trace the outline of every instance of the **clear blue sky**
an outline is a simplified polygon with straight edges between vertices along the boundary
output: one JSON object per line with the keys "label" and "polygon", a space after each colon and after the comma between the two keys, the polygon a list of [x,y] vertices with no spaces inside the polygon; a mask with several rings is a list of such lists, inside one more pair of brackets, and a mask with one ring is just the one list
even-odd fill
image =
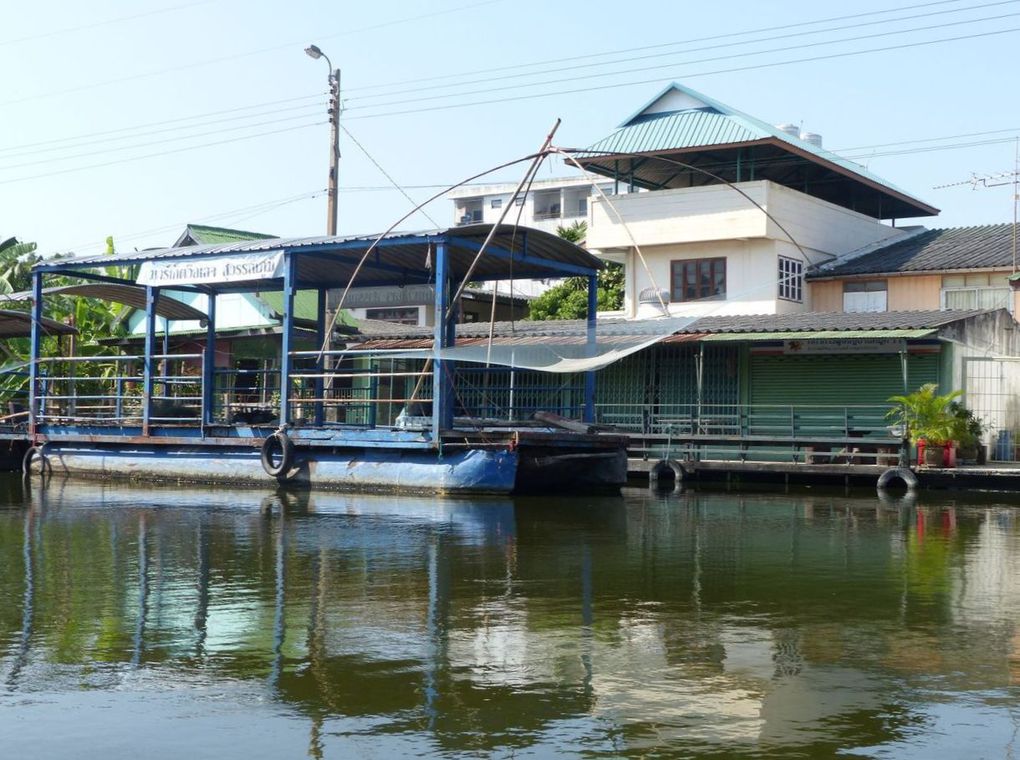
{"label": "clear blue sky", "polygon": [[[0,234],[38,242],[41,252],[101,250],[105,236],[114,235],[119,250],[168,245],[188,220],[297,236],[325,232],[324,196],[271,205],[325,188],[328,146],[325,118],[326,63],[306,58],[302,48],[315,41],[343,70],[346,127],[397,181],[408,186],[448,183],[536,149],[556,117],[564,119],[556,143],[580,148],[604,136],[665,84],[675,79],[772,123],[794,121],[824,136],[826,147],[862,157],[871,170],[944,210],[929,226],[952,226],[1012,221],[1011,189],[932,189],[972,175],[1012,171],[1020,118],[1013,73],[1020,32],[1020,2],[867,0],[857,3],[643,0],[625,3],[596,0],[440,0],[433,3],[205,0],[55,0],[45,3],[4,3],[0,23]],[[383,229],[410,206],[397,192],[365,189],[389,184],[346,135],[342,135],[340,232],[367,233]],[[990,33],[995,35],[761,68],[747,66]],[[883,152],[995,140],[1005,142],[885,156]],[[860,147],[992,131],[996,134],[874,148]],[[453,219],[449,200],[433,204],[430,215],[444,225]],[[560,163],[543,169],[543,177],[568,174]],[[855,18],[810,25],[804,23],[852,14]],[[419,216],[406,229],[432,226]],[[496,101],[462,108],[449,106],[472,101]],[[575,60],[529,67],[523,65],[567,58]],[[417,199],[429,191],[409,189]]]}

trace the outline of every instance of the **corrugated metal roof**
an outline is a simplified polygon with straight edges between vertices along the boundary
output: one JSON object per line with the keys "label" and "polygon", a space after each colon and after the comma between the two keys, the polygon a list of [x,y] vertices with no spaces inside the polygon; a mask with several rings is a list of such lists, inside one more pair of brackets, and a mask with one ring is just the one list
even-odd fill
{"label": "corrugated metal roof", "polygon": [[[52,287],[43,289],[43,295],[63,295],[87,297],[124,304],[137,309],[145,310],[145,287],[124,284],[104,283],[83,284]],[[206,313],[161,292],[156,304],[156,315],[171,320],[201,320],[206,318]],[[24,291],[0,296],[0,301],[29,301],[32,297],[31,291]]]}
{"label": "corrugated metal roof", "polygon": [[[834,338],[877,337],[883,331],[917,331],[926,335],[943,326],[991,312],[991,310],[946,310],[938,311],[878,312],[870,313],[812,312],[784,315],[750,315],[702,317],[674,331],[671,341],[693,339],[701,335],[713,335],[712,339],[740,340],[742,336],[754,334],[776,334]],[[586,335],[587,325],[586,320],[551,320],[540,321],[496,322],[493,326],[493,335],[503,338],[567,339]],[[597,320],[597,333],[600,341],[612,338],[654,337],[668,331],[668,323],[661,319],[632,320],[613,318]],[[376,331],[377,322],[356,320],[356,326],[364,337],[398,340],[409,340],[431,338],[432,328],[385,323],[382,333]],[[470,323],[457,325],[457,342],[472,338],[488,339],[489,323]],[[721,334],[732,334],[734,338],[721,338]]]}
{"label": "corrugated metal roof", "polygon": [[210,245],[252,240],[274,238],[274,235],[249,231],[195,224],[188,224],[184,232],[178,239],[174,246],[181,246],[184,240],[189,238],[194,241],[194,245]]}
{"label": "corrugated metal roof", "polygon": [[989,225],[928,230],[901,241],[894,241],[843,263],[821,269],[807,276],[812,279],[868,274],[891,274],[905,272],[926,272],[952,270],[1000,268],[1011,268],[1013,264],[1013,224],[1008,224]]}
{"label": "corrugated metal roof", "polygon": [[748,341],[753,342],[777,340],[835,340],[858,339],[886,339],[895,338],[906,339],[927,337],[936,334],[934,329],[877,329],[871,330],[789,331],[783,332],[739,333],[712,334],[703,338],[707,342],[719,342]]}
{"label": "corrugated metal roof", "polygon": [[[0,338],[27,337],[31,335],[32,315],[26,312],[10,310],[0,310]],[[48,334],[65,335],[75,334],[79,333],[75,328],[49,318],[42,318],[40,324],[44,333]]]}
{"label": "corrugated metal roof", "polygon": [[[297,259],[297,287],[343,287],[349,282],[358,261],[379,235],[346,237],[277,238],[218,245],[195,246],[113,254],[92,255],[42,262],[34,267],[40,271],[85,269],[179,258],[225,256],[237,254],[283,251],[312,254]],[[454,278],[463,277],[476,255],[477,249],[494,225],[478,224],[414,233],[396,233],[385,236],[385,245],[377,248],[357,281],[397,285],[428,282],[433,276],[428,263],[435,257],[431,250],[440,238],[447,240],[451,272]],[[497,230],[493,242],[496,247],[514,252],[513,277],[541,279],[568,274],[562,266],[580,268],[594,273],[604,267],[603,262],[583,249],[551,233],[501,224]],[[483,256],[471,276],[477,280],[509,278],[510,265],[506,260],[492,256]],[[265,288],[264,279],[232,284],[240,287]],[[372,268],[374,263],[384,264],[386,269]],[[529,259],[522,259],[526,250]]]}
{"label": "corrugated metal roof", "polygon": [[[938,214],[938,210],[858,164],[821,147],[678,83],[674,81],[610,135],[597,142],[574,156],[596,171],[600,169],[598,158],[603,153],[657,154],[752,143],[771,144],[783,149],[793,157],[838,168],[842,174],[862,180],[870,186],[889,191],[891,201],[912,208],[895,210],[891,215],[902,217]],[[645,112],[673,90],[703,104],[702,108],[690,108],[652,113]],[[677,175],[677,167],[665,166],[660,173],[664,176]],[[611,155],[601,166],[602,173],[611,168]],[[650,167],[641,167],[645,171],[656,171]]]}

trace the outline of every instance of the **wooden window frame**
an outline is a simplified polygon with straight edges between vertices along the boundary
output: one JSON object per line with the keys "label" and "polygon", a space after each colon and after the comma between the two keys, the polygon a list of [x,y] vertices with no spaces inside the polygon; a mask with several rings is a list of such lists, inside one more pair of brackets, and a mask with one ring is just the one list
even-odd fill
{"label": "wooden window frame", "polygon": [[[713,301],[726,300],[727,288],[727,257],[707,257],[703,258],[672,260],[670,264],[670,302],[675,303],[688,303],[702,301]],[[708,265],[713,291],[718,271],[721,269],[721,291],[705,295],[700,294],[701,289],[697,281],[704,265]],[[688,291],[688,271],[693,271],[695,276],[694,288],[700,292],[692,296]],[[677,288],[677,271],[681,273],[680,277],[681,287]]]}
{"label": "wooden window frame", "polygon": [[[804,303],[804,264],[802,260],[780,255],[778,259],[777,272],[778,270],[777,296],[779,300],[800,303]],[[793,265],[794,270],[784,272],[784,264]]]}

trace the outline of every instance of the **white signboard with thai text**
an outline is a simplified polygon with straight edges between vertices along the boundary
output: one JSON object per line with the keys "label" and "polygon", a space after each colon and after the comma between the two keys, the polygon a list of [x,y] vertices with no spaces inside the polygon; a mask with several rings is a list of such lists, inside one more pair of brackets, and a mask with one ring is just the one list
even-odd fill
{"label": "white signboard with thai text", "polygon": [[905,350],[905,341],[898,339],[869,339],[848,338],[844,339],[818,339],[788,340],[783,342],[783,353],[788,354],[867,354],[896,353]]}
{"label": "white signboard with thai text", "polygon": [[140,285],[163,287],[182,285],[225,283],[277,278],[284,276],[284,256],[282,251],[205,258],[193,257],[147,261],[142,264],[136,282]]}

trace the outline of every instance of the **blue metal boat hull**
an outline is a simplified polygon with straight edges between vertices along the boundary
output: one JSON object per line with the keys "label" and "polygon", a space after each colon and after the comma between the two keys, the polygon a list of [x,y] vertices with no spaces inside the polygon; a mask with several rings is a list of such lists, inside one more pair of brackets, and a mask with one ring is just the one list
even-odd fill
{"label": "blue metal boat hull", "polygon": [[[407,449],[320,449],[299,451],[292,471],[288,474],[287,483],[295,486],[339,489],[421,491],[452,493],[510,493],[514,488],[520,458],[516,451],[471,449],[439,453],[433,450]],[[225,446],[214,447],[123,445],[112,446],[87,443],[49,442],[43,448],[46,469],[54,474],[139,480],[264,485],[277,482],[263,470],[258,448]]]}

